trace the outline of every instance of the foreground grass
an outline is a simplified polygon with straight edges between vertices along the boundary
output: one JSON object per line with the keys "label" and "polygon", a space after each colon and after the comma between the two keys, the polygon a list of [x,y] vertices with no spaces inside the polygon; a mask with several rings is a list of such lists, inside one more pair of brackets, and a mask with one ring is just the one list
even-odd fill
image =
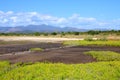
{"label": "foreground grass", "polygon": [[9,62],[5,61],[1,62],[0,63],[0,71],[4,68],[9,66]]}
{"label": "foreground grass", "polygon": [[115,52],[109,51],[87,51],[89,52],[85,52],[85,54],[93,56],[93,58],[95,58],[99,61],[120,61],[120,54]]}
{"label": "foreground grass", "polygon": [[[22,65],[17,65],[19,64],[12,65],[8,65],[9,64],[5,62],[0,62],[0,64],[2,64],[6,66],[0,66],[0,80],[120,80],[120,61],[114,61],[112,62],[99,62],[95,63],[79,64],[63,64],[59,63],[55,64],[49,63],[39,63],[24,65],[26,64]],[[4,64],[8,64],[6,65]]]}
{"label": "foreground grass", "polygon": [[91,45],[104,46],[111,46],[120,47],[120,40],[116,41],[112,40],[106,41],[95,40],[91,41],[82,40],[84,41],[80,40],[77,40],[79,41],[64,41],[63,44],[66,45],[75,45],[80,46],[78,45],[87,46]]}

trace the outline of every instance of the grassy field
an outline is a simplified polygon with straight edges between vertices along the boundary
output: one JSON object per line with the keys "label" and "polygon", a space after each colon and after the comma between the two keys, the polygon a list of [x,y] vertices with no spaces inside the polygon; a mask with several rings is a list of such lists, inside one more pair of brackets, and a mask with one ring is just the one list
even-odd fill
{"label": "grassy field", "polygon": [[55,64],[49,63],[43,63],[27,64],[17,64],[11,65],[7,63],[9,62],[0,62],[0,80],[120,80],[120,61],[113,61],[109,62],[99,62],[95,63],[79,64],[63,64],[59,63]]}
{"label": "grassy field", "polygon": [[95,58],[99,61],[120,61],[120,54],[115,52],[109,51],[88,51],[90,52],[85,52],[85,54],[93,56],[93,58]]}
{"label": "grassy field", "polygon": [[71,45],[76,46],[74,45],[79,46],[79,45],[83,46],[87,46],[91,45],[102,46],[112,46],[119,47],[120,45],[120,40],[114,41],[116,40],[106,40],[108,41],[96,40],[91,41],[83,40],[78,40],[74,41],[64,41],[63,44],[66,45]]}

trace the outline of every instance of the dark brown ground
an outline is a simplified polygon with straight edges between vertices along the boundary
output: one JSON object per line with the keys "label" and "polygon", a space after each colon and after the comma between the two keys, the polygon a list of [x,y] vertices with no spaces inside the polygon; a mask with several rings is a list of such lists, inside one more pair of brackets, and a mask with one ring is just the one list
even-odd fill
{"label": "dark brown ground", "polygon": [[39,47],[43,49],[52,48],[57,48],[63,45],[59,43],[36,43],[30,42],[32,43],[27,44],[29,43],[25,44],[19,44],[21,43],[10,45],[12,44],[6,45],[0,45],[0,55],[3,54],[15,52],[27,51],[31,48],[35,48]]}
{"label": "dark brown ground", "polygon": [[66,63],[84,63],[97,61],[90,56],[83,54],[84,52],[92,50],[103,50],[119,52],[120,54],[120,47],[104,47],[88,46],[81,46],[71,47],[61,48],[55,49],[51,49],[49,48],[54,48],[62,46],[62,45],[58,43],[56,44],[57,43],[51,44],[53,43],[45,44],[47,43],[42,43],[40,44],[32,44],[18,45],[4,46],[0,46],[0,52],[1,50],[2,54],[5,54],[6,51],[6,53],[8,52],[12,52],[25,51],[30,49],[28,48],[35,47],[41,47],[46,49],[46,48],[50,50],[45,50],[41,52],[29,52],[28,54],[10,55],[6,55],[0,56],[0,60],[2,61],[3,60],[7,60],[11,62],[11,63],[24,62],[50,62],[57,63],[55,62]]}

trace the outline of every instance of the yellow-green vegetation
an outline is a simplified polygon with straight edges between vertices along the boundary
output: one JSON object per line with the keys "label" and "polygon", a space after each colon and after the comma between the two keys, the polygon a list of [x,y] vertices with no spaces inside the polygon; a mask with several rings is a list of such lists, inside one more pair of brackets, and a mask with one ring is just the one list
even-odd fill
{"label": "yellow-green vegetation", "polygon": [[41,48],[31,48],[30,51],[43,51],[43,49]]}
{"label": "yellow-green vegetation", "polygon": [[8,66],[9,66],[9,62],[5,61],[1,61],[3,62],[0,62],[0,71],[4,69],[2,68],[4,68]]}
{"label": "yellow-green vegetation", "polygon": [[6,66],[4,62],[0,62],[0,64],[4,64],[5,65],[3,69],[0,70],[0,80],[120,80],[120,61],[112,61],[110,62],[98,62],[94,63],[80,64],[66,64],[58,63],[54,64],[50,63],[38,63],[23,65],[19,65],[13,64],[15,65],[11,65],[7,63],[6,62],[7,66]]}
{"label": "yellow-green vegetation", "polygon": [[91,45],[102,46],[117,46],[115,47],[120,46],[120,40],[114,41],[116,40],[106,40],[108,41],[95,40],[90,41],[84,40],[79,40],[75,41],[64,41],[63,44],[66,45],[75,45],[80,46],[78,45],[87,46]]}
{"label": "yellow-green vegetation", "polygon": [[115,52],[109,51],[87,51],[89,52],[85,52],[85,54],[93,56],[93,58],[95,58],[99,61],[120,61],[120,54]]}

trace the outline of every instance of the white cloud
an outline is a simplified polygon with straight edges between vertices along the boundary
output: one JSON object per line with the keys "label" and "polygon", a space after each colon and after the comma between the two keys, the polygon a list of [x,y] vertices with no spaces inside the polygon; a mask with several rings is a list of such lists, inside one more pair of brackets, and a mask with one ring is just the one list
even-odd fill
{"label": "white cloud", "polygon": [[36,25],[44,24],[56,26],[65,27],[73,27],[84,28],[88,29],[97,28],[111,28],[120,29],[120,19],[113,20],[109,21],[100,21],[93,17],[82,17],[78,14],[74,14],[71,16],[67,18],[63,17],[57,17],[49,15],[46,15],[35,12],[20,12],[16,13],[12,11],[5,12],[1,11],[0,12],[0,26],[17,26],[24,25],[24,26],[33,24]]}
{"label": "white cloud", "polygon": [[9,15],[13,14],[13,11],[9,11],[7,12],[5,13]]}

